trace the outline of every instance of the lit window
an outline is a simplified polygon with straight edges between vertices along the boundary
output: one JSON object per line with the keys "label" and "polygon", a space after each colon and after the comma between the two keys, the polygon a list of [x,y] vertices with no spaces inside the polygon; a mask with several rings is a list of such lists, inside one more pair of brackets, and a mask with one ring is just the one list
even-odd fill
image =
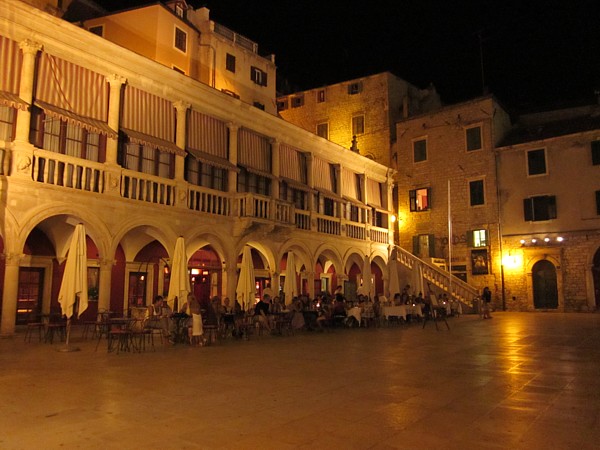
{"label": "lit window", "polygon": [[556,196],[537,196],[524,199],[524,221],[543,221],[557,218]]}
{"label": "lit window", "polygon": [[328,139],[329,137],[329,132],[328,123],[326,122],[324,123],[317,124],[316,133],[319,136],[323,138]]}
{"label": "lit window", "polygon": [[427,142],[424,138],[413,142],[413,148],[414,162],[421,162],[427,160]]}
{"label": "lit window", "polygon": [[481,150],[482,146],[481,131],[481,127],[476,127],[466,129],[466,139],[467,151]]}
{"label": "lit window", "polygon": [[409,201],[410,211],[413,212],[426,211],[430,209],[430,188],[420,188],[422,189],[409,190]]}
{"label": "lit window", "polygon": [[175,26],[175,44],[174,42],[175,47],[185,53],[187,49],[187,33],[179,28]]}
{"label": "lit window", "polygon": [[543,175],[547,173],[546,166],[546,158],[544,149],[537,149],[533,150],[527,151],[527,165],[528,175],[532,176],[537,175]]}
{"label": "lit window", "polygon": [[470,202],[470,206],[476,206],[485,204],[485,199],[484,180],[469,181]]}
{"label": "lit window", "polygon": [[473,230],[467,232],[467,238],[469,246],[477,248],[480,247],[486,247],[488,244],[487,234],[487,230],[483,229]]}
{"label": "lit window", "polygon": [[226,55],[226,70],[235,73],[236,69],[236,58],[235,56],[228,53]]}
{"label": "lit window", "polygon": [[364,115],[358,115],[360,116],[356,116],[352,117],[352,135],[355,136],[364,134],[365,130],[365,119]]}

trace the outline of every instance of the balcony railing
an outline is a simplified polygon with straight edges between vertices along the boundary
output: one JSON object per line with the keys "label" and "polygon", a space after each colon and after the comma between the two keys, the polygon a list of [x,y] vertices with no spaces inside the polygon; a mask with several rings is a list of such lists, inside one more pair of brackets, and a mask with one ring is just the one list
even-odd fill
{"label": "balcony railing", "polygon": [[104,171],[104,164],[94,162],[40,149],[36,149],[34,155],[33,171],[32,175],[34,180],[42,183],[93,192],[103,193]]}
{"label": "balcony railing", "polygon": [[220,192],[216,192],[212,190],[200,187],[190,186],[188,190],[188,207],[193,210],[205,213],[226,216],[231,216],[231,200],[228,193]]}
{"label": "balcony railing", "polygon": [[[244,193],[234,194],[188,184],[186,208],[201,213],[227,217],[232,216],[268,221],[294,226],[299,230],[310,231],[359,240],[369,240],[383,244],[389,244],[389,231],[384,228],[368,227],[366,224],[295,208],[292,203],[253,193]],[[86,160],[41,149],[35,149],[32,176],[35,181],[46,184],[99,193],[104,193],[105,169],[104,164]],[[120,194],[123,198],[165,206],[176,206],[178,183],[174,180],[120,168]],[[312,226],[314,217],[316,226]]]}
{"label": "balcony railing", "polygon": [[175,181],[155,176],[129,170],[123,169],[121,177],[121,196],[125,198],[163,205],[173,206],[175,201],[175,194],[176,190]]}

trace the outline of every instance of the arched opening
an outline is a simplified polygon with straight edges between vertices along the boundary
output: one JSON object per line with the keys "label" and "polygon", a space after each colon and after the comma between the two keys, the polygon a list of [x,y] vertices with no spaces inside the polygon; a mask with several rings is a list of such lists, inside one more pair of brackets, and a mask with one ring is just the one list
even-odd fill
{"label": "arched opening", "polygon": [[558,300],[557,275],[555,266],[549,260],[540,260],[533,265],[532,272],[534,307],[537,309],[554,309],[558,308]]}

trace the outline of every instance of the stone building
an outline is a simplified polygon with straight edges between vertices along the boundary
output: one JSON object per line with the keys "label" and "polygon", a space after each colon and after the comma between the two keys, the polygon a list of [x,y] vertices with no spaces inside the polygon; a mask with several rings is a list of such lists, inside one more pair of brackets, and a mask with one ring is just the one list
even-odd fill
{"label": "stone building", "polygon": [[[393,235],[390,225],[393,172],[389,168],[291,124],[179,71],[20,1],[6,0],[0,3],[0,210],[0,245],[1,335],[9,335],[32,314],[54,311],[73,228],[81,222],[87,231],[88,279],[92,301],[82,320],[93,318],[99,309],[125,313],[133,307],[147,305],[155,295],[167,293],[177,238],[183,236],[193,292],[202,299],[215,295],[234,297],[243,248],[251,248],[257,296],[268,288],[277,294],[286,277],[296,277],[300,292],[310,295],[342,285],[350,297],[361,284],[365,259],[370,266],[375,292],[384,292]],[[286,267],[290,251],[295,256],[295,267]]]}
{"label": "stone building", "polygon": [[501,248],[499,236],[499,206],[496,199],[496,183],[495,147],[510,128],[509,116],[493,96],[487,96],[458,104],[446,106],[435,111],[401,120],[396,124],[397,141],[392,147],[393,161],[397,161],[398,223],[400,245],[426,261],[449,268],[453,274],[479,290],[488,285],[496,295],[494,301],[501,305]]}
{"label": "stone building", "polygon": [[534,310],[585,311],[600,308],[600,106],[590,106],[520,116],[517,127],[503,138],[496,150],[498,157],[498,178],[502,231],[507,307],[513,310]]}
{"label": "stone building", "polygon": [[277,111],[285,120],[344,147],[349,148],[384,165],[391,165],[390,144],[396,140],[395,123],[402,118],[432,110],[440,106],[440,100],[433,85],[426,89],[419,89],[389,72],[385,72],[369,76],[283,96],[277,97]]}

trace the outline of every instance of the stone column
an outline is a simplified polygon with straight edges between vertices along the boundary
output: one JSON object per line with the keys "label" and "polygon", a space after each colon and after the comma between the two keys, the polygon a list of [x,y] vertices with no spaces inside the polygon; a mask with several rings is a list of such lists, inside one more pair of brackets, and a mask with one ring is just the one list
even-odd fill
{"label": "stone column", "polygon": [[[33,98],[33,94],[35,74],[35,63],[37,54],[42,48],[41,44],[32,41],[27,39],[19,44],[23,54],[20,80],[19,97],[28,104],[31,105]],[[29,143],[29,137],[31,117],[31,108],[25,110],[18,108],[17,123],[15,135],[15,140],[18,141]]]}
{"label": "stone column", "polygon": [[225,286],[225,290],[222,295],[229,297],[231,306],[233,306],[235,302],[236,295],[237,275],[237,265],[235,257],[231,262],[226,264],[223,269],[223,273],[224,277],[223,285]]}
{"label": "stone column", "polygon": [[118,133],[120,126],[121,93],[123,85],[127,79],[116,74],[111,74],[107,79],[110,88],[109,95],[108,126],[117,134],[113,137],[108,136],[106,141],[105,176],[105,194],[120,197],[121,171],[117,160],[118,150]]}
{"label": "stone column", "polygon": [[22,254],[5,254],[5,265],[4,286],[2,306],[2,316],[0,326],[0,336],[10,336],[14,334],[16,317],[19,276],[19,269]]}
{"label": "stone column", "polygon": [[[229,131],[229,162],[233,165],[237,167],[238,159],[238,131],[239,127],[237,124],[229,123],[227,124]],[[237,172],[234,170],[228,170],[228,192],[233,193],[237,193]]]}
{"label": "stone column", "polygon": [[[123,77],[116,74],[106,77],[110,87],[109,96],[108,126],[118,134],[120,126],[121,92],[123,84],[126,82],[126,78]],[[106,163],[110,165],[117,165],[118,137],[108,137],[106,145]]]}
{"label": "stone column", "polygon": [[313,272],[305,272],[307,278],[308,284],[308,294],[311,300],[315,298],[315,273]]}
{"label": "stone column", "polygon": [[112,281],[112,269],[114,264],[113,260],[103,259],[99,261],[100,268],[99,285],[98,312],[110,310],[110,301]]}
{"label": "stone column", "polygon": [[[176,146],[185,153],[187,123],[187,112],[191,105],[188,103],[182,101],[178,101],[174,103],[174,105],[177,114],[176,119]],[[175,180],[183,182],[185,181],[184,165],[185,157],[181,155],[176,155],[175,166]]]}
{"label": "stone column", "polygon": [[271,288],[273,292],[273,296],[277,296],[279,295],[280,285],[280,274],[281,273],[272,271],[271,273],[270,271]]}
{"label": "stone column", "polygon": [[[341,197],[342,190],[341,167],[339,164],[334,165],[336,185],[334,187],[336,194]],[[343,214],[343,205],[341,201],[338,200],[336,208],[336,218],[342,218]]]}
{"label": "stone column", "polygon": [[[306,169],[307,173],[306,174],[307,184],[309,188],[314,189],[314,185],[313,162],[313,153],[306,153]],[[311,213],[315,213],[319,212],[315,210],[315,206],[318,207],[318,205],[315,205],[314,194],[311,190],[308,195],[308,209]]]}

